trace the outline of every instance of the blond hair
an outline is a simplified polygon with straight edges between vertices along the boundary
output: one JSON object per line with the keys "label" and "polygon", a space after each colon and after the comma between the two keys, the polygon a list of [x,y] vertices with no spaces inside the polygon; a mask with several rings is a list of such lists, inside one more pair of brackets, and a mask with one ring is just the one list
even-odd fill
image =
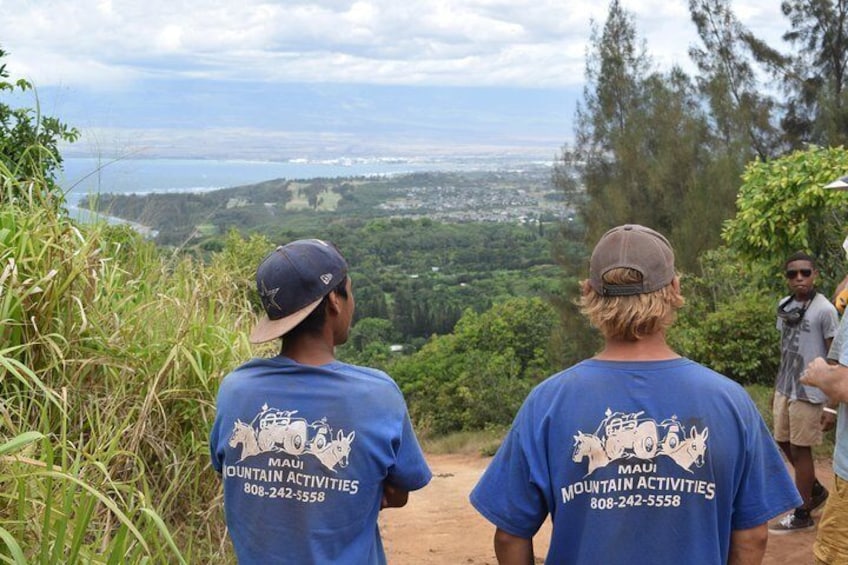
{"label": "blond hair", "polygon": [[[670,284],[654,292],[624,296],[606,296],[596,293],[585,279],[582,283],[582,294],[578,304],[581,311],[594,327],[598,328],[607,339],[620,339],[628,341],[635,341],[667,329],[675,320],[676,312],[685,302],[676,285]],[[603,281],[608,284],[619,285],[641,283],[643,278],[640,272],[627,268],[615,268],[603,274]]]}

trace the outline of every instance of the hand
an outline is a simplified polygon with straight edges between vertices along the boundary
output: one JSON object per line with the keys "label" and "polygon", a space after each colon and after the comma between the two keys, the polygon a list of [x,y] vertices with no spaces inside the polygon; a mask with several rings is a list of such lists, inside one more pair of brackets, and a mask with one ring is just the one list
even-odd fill
{"label": "hand", "polygon": [[816,358],[807,367],[801,375],[800,382],[805,385],[815,386],[824,392],[832,403],[839,402],[848,403],[848,366],[841,364],[831,365],[821,358]]}
{"label": "hand", "polygon": [[818,357],[809,363],[805,370],[801,373],[800,380],[801,383],[806,385],[819,387],[822,375],[829,365],[822,357]]}
{"label": "hand", "polygon": [[393,492],[396,489],[387,484],[383,484],[383,494],[381,499],[381,503],[380,510],[390,507],[390,502]]}
{"label": "hand", "polygon": [[388,508],[396,508],[405,506],[408,500],[408,491],[398,488],[384,482],[383,487],[383,495],[381,501],[381,510]]}
{"label": "hand", "polygon": [[821,428],[823,432],[827,432],[834,428],[837,420],[837,415],[833,414],[823,410],[821,417]]}

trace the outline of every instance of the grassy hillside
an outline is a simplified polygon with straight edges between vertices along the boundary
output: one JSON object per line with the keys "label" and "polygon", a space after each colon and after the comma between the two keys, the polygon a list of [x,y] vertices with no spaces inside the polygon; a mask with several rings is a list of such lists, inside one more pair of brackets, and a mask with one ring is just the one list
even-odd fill
{"label": "grassy hillside", "polygon": [[[218,481],[208,462],[207,436],[218,380],[224,372],[251,354],[243,334],[253,317],[242,286],[237,281],[246,279],[235,251],[224,250],[208,264],[164,254],[126,228],[74,225],[57,207],[45,206],[32,191],[30,199],[4,200],[0,212],[0,314],[3,320],[0,355],[0,484],[0,534],[6,547],[0,554],[13,562],[61,563],[86,562],[220,562],[227,559]],[[237,252],[253,254],[248,241]]]}

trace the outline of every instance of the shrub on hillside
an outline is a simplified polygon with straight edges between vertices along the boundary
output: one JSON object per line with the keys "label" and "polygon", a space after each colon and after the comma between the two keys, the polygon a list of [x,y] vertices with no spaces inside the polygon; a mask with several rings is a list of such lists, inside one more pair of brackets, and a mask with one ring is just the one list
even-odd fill
{"label": "shrub on hillside", "polygon": [[717,305],[716,310],[701,316],[694,314],[682,317],[669,333],[671,343],[680,353],[721,373],[742,384],[773,384],[780,360],[779,335],[775,328],[775,305],[777,299],[762,295],[745,293]]}
{"label": "shrub on hillside", "polygon": [[459,321],[453,334],[434,337],[419,351],[408,357],[401,358],[391,365],[389,370],[403,390],[409,404],[411,416],[418,427],[435,436],[455,431],[482,429],[509,424],[531,388],[554,371],[551,352],[551,336],[557,326],[557,315],[550,305],[538,298],[516,298],[495,305],[481,315],[468,310]]}

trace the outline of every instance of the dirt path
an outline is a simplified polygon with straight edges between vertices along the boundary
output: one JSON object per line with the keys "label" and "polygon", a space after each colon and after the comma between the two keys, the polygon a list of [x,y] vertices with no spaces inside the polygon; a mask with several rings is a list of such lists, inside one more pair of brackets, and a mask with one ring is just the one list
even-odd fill
{"label": "dirt path", "polygon": [[[400,565],[412,564],[423,565],[496,564],[492,543],[493,527],[472,508],[467,496],[491,459],[465,455],[429,455],[428,460],[434,475],[432,482],[422,491],[411,494],[407,507],[381,512],[380,526],[389,563]],[[812,562],[812,545],[815,535],[814,531],[780,536],[770,535],[764,565],[808,564]],[[534,541],[537,563],[542,563],[548,547],[551,526],[547,522]],[[832,472],[828,461],[817,466],[817,476],[828,488],[832,488]]]}

